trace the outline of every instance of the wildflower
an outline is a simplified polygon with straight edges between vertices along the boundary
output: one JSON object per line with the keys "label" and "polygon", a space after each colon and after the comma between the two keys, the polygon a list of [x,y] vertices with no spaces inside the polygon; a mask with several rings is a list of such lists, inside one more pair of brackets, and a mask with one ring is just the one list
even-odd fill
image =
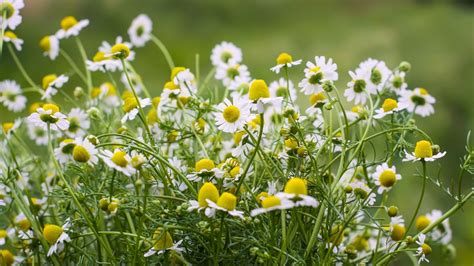
{"label": "wildflower", "polygon": [[26,232],[27,231],[30,229],[31,225],[31,223],[24,214],[25,213],[19,213],[15,218],[15,223],[21,230]]}
{"label": "wildflower", "polygon": [[275,195],[282,199],[289,200],[293,202],[296,207],[301,206],[308,206],[316,208],[320,203],[314,198],[308,195],[306,180],[302,179],[298,177],[294,177],[289,179],[284,188],[284,192],[280,192]]}
{"label": "wildflower", "polygon": [[50,255],[61,253],[64,248],[65,242],[70,242],[71,240],[67,232],[70,229],[71,223],[68,218],[62,227],[52,224],[46,224],[43,229],[43,236],[51,246],[46,256],[52,256]]}
{"label": "wildflower", "polygon": [[0,265],[3,265],[8,266],[12,265],[17,261],[14,255],[9,250],[3,249],[1,250],[0,251]]}
{"label": "wildflower", "polygon": [[91,165],[95,165],[98,161],[98,156],[97,158],[98,153],[96,148],[95,147],[90,141],[88,138],[76,138],[74,148],[73,146],[72,155],[72,159],[77,162],[82,163],[87,163]]}
{"label": "wildflower", "polygon": [[[452,238],[452,231],[449,223],[449,219],[444,219],[440,224],[431,230],[429,234],[433,240],[439,241],[443,244],[448,245]],[[431,224],[438,221],[443,215],[441,211],[435,209],[425,215],[422,215],[418,217],[415,224],[417,229],[421,231],[427,227]]]}
{"label": "wildflower", "polygon": [[[89,70],[94,71],[98,70],[103,72],[110,71],[108,72],[123,71],[123,66],[121,60],[118,56],[124,57],[125,61],[133,61],[135,56],[135,52],[129,49],[133,47],[131,43],[124,42],[121,36],[117,36],[114,43],[112,45],[105,41],[103,41],[98,51],[95,55],[92,60],[87,60],[86,63]],[[112,48],[115,46],[116,51],[112,51]]]}
{"label": "wildflower", "polygon": [[198,201],[194,200],[189,201],[190,206],[188,209],[189,212],[196,209],[200,211],[204,209],[205,211],[205,215],[209,217],[213,217],[215,214],[215,209],[209,207],[209,201],[213,202],[217,202],[219,198],[219,193],[216,187],[213,183],[209,182],[207,182],[203,184],[203,185],[200,189],[198,195]]}
{"label": "wildflower", "polygon": [[151,100],[148,98],[143,99],[139,98],[138,101],[133,95],[131,96],[125,97],[123,105],[123,110],[126,114],[122,117],[121,122],[124,123],[129,120],[131,121],[135,119],[135,118],[139,112],[139,107],[143,108],[147,106],[151,105]]}
{"label": "wildflower", "polygon": [[67,120],[67,116],[59,112],[59,106],[52,104],[46,104],[39,108],[28,117],[28,121],[39,127],[46,130],[49,126],[53,131],[66,130],[69,126],[69,121]]}
{"label": "wildflower", "polygon": [[406,90],[407,86],[408,86],[405,80],[406,72],[400,71],[395,71],[391,76],[388,82],[388,85],[389,89],[399,95],[400,94],[405,90]]}
{"label": "wildflower", "polygon": [[216,108],[220,111],[216,115],[216,126],[224,132],[233,133],[243,128],[246,122],[247,122],[251,119],[249,102],[242,99],[233,98],[232,103],[229,99],[224,99],[224,102],[219,104]]}
{"label": "wildflower", "polygon": [[396,216],[391,218],[390,229],[391,235],[390,235],[392,240],[395,241],[399,241],[403,239],[405,235],[406,231],[406,229],[404,225],[404,219],[400,216]]}
{"label": "wildflower", "polygon": [[64,164],[71,160],[72,158],[72,153],[75,146],[76,145],[73,139],[65,139],[60,142],[59,148],[54,149],[54,152],[55,156],[59,163]]}
{"label": "wildflower", "polygon": [[[22,18],[19,13],[20,9],[24,8],[24,4],[23,0],[3,0],[0,4],[0,25],[4,25],[12,30],[13,30],[22,22]],[[6,23],[3,19],[4,14],[5,15]]]}
{"label": "wildflower", "polygon": [[15,232],[16,231],[12,228],[10,228],[6,230],[4,229],[0,229],[0,246],[6,245],[5,244],[7,239],[12,238],[14,236]]}
{"label": "wildflower", "polygon": [[294,207],[294,203],[290,200],[273,195],[271,195],[266,197],[261,200],[261,204],[262,208],[253,209],[251,212],[251,216],[255,216],[264,213],[269,212],[275,210],[289,209]]}
{"label": "wildflower", "polygon": [[20,51],[22,50],[22,46],[24,41],[23,40],[18,38],[16,34],[11,31],[7,31],[4,33],[3,40],[6,42],[8,42],[12,43],[17,50]]}
{"label": "wildflower", "polygon": [[426,235],[422,234],[420,234],[417,241],[416,242],[419,246],[417,249],[416,255],[420,257],[418,261],[418,263],[420,263],[424,261],[429,262],[429,260],[425,257],[430,254],[431,254],[432,250],[432,249],[429,245],[425,243],[426,237]]}
{"label": "wildflower", "polygon": [[59,39],[64,39],[68,38],[72,36],[78,36],[81,30],[89,25],[89,20],[86,19],[78,21],[75,17],[71,16],[67,16],[62,19],[60,23],[61,29],[56,33],[56,37]]}
{"label": "wildflower", "polygon": [[69,127],[65,133],[71,137],[82,137],[86,135],[87,131],[90,127],[90,122],[87,113],[83,110],[79,108],[72,108],[69,113],[68,115]]}
{"label": "wildflower", "polygon": [[102,159],[109,167],[121,172],[127,176],[130,176],[136,172],[131,163],[131,157],[124,151],[120,149],[115,149],[114,152],[109,151],[107,150],[103,150],[100,156]]}
{"label": "wildflower", "polygon": [[271,68],[271,71],[275,72],[277,75],[283,67],[289,68],[293,66],[295,66],[301,64],[302,60],[301,59],[299,60],[293,61],[292,56],[287,53],[280,53],[276,60],[277,64],[277,65]]}
{"label": "wildflower", "polygon": [[360,181],[355,181],[349,184],[352,187],[354,195],[356,196],[365,202],[370,206],[371,206],[375,203],[376,199],[376,195],[375,194],[371,192],[371,190],[364,182]]}
{"label": "wildflower", "polygon": [[46,36],[41,39],[39,43],[39,45],[42,51],[43,51],[43,55],[48,57],[52,60],[56,59],[59,54],[59,40],[53,35],[49,35],[51,36]]}
{"label": "wildflower", "polygon": [[0,83],[0,102],[9,110],[14,112],[18,112],[23,111],[26,105],[27,98],[22,95],[22,91],[19,85],[15,81],[11,80],[5,80]]}
{"label": "wildflower", "polygon": [[398,103],[397,101],[391,98],[388,98],[384,100],[384,101],[381,108],[375,110],[375,114],[376,113],[373,118],[380,119],[386,116],[387,115],[395,113],[393,112],[398,112],[405,109],[407,107],[403,105]]}
{"label": "wildflower", "polygon": [[131,25],[128,30],[128,34],[130,38],[132,44],[136,47],[142,47],[151,39],[151,35],[152,27],[153,24],[151,20],[148,16],[144,14],[141,14],[135,18],[132,22]]}
{"label": "wildflower", "polygon": [[232,216],[236,216],[240,218],[243,218],[243,212],[235,209],[236,207],[236,203],[237,199],[236,196],[230,193],[226,192],[225,192],[218,198],[217,203],[209,199],[206,199],[207,203],[208,203],[208,207],[225,212],[226,212]]}
{"label": "wildflower", "polygon": [[270,96],[274,98],[279,97],[286,99],[290,98],[292,101],[296,101],[297,97],[297,93],[294,87],[294,85],[292,81],[288,81],[283,78],[281,78],[277,81],[275,81],[271,82],[269,86]]}
{"label": "wildflower", "polygon": [[281,97],[271,97],[269,89],[265,81],[260,79],[256,79],[251,82],[249,90],[249,100],[253,102],[251,109],[253,110],[257,109],[258,113],[263,113],[266,105],[271,105],[279,109],[283,98]]}
{"label": "wildflower", "polygon": [[321,92],[323,89],[323,83],[327,82],[338,81],[337,65],[333,62],[332,58],[328,58],[327,62],[325,56],[315,56],[315,64],[312,62],[307,62],[305,71],[305,77],[299,84],[300,89],[305,95],[309,95],[315,93]]}
{"label": "wildflower", "polygon": [[430,95],[426,89],[422,88],[416,88],[412,91],[406,90],[400,92],[400,97],[399,102],[405,105],[408,111],[419,115],[423,117],[429,116],[434,113],[433,105],[436,101],[435,98]]}
{"label": "wildflower", "polygon": [[212,64],[216,67],[218,67],[224,65],[228,65],[239,64],[242,60],[242,54],[241,50],[232,43],[224,41],[214,47],[212,51],[211,58]]}
{"label": "wildflower", "polygon": [[396,169],[395,166],[389,167],[387,163],[383,163],[382,165],[378,165],[376,168],[375,172],[372,176],[373,180],[374,180],[376,185],[379,186],[378,193],[381,194],[382,192],[390,190],[396,182],[397,180],[401,180],[401,175],[396,173]]}
{"label": "wildflower", "polygon": [[207,158],[205,158],[200,160],[195,163],[195,171],[187,176],[189,180],[198,182],[199,181],[204,177],[209,177],[216,176],[214,177],[220,178],[223,176],[224,172],[220,169],[216,167],[213,161]]}
{"label": "wildflower", "polygon": [[386,66],[385,62],[370,58],[365,61],[361,63],[356,71],[357,72],[363,73],[364,76],[368,78],[366,80],[367,86],[367,92],[374,94],[383,90],[385,85],[387,81],[391,75],[391,71]]}
{"label": "wildflower", "polygon": [[195,76],[194,75],[189,69],[177,67],[177,68],[173,69],[174,74],[173,72],[171,78],[171,79],[176,86],[177,84],[180,89],[180,95],[183,96],[189,96],[194,95],[197,91]]}
{"label": "wildflower", "polygon": [[350,71],[349,70],[349,75],[350,75],[352,79],[347,85],[348,88],[344,91],[344,95],[347,99],[349,101],[354,101],[355,104],[364,104],[367,100],[367,82],[368,78],[366,73],[359,71],[354,72]]}
{"label": "wildflower", "polygon": [[224,86],[229,86],[233,83],[238,79],[248,79],[250,78],[250,74],[246,65],[235,63],[237,64],[229,64],[219,65],[216,70],[215,79],[217,80],[221,80]]}
{"label": "wildflower", "polygon": [[415,147],[415,151],[410,154],[405,151],[405,157],[402,161],[410,161],[414,162],[422,160],[424,161],[428,161],[429,162],[434,161],[445,156],[446,152],[434,152],[433,149],[432,145],[429,141],[425,140],[422,140],[417,142]]}
{"label": "wildflower", "polygon": [[161,254],[167,251],[168,250],[172,250],[177,252],[181,252],[185,249],[179,246],[182,242],[182,240],[181,240],[175,243],[173,243],[173,239],[170,233],[162,228],[157,228],[154,233],[153,236],[153,246],[149,251],[144,254],[144,257],[148,257],[153,255],[156,254]]}
{"label": "wildflower", "polygon": [[45,91],[41,99],[43,100],[45,99],[49,99],[57,93],[59,88],[61,88],[69,79],[67,76],[63,75],[58,76],[54,74],[50,74],[45,76],[44,76],[42,80],[42,86]]}

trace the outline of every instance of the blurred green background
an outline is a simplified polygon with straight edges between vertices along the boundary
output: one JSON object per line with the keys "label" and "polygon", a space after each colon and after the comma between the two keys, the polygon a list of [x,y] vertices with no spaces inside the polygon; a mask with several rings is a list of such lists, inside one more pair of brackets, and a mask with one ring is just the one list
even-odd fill
{"label": "blurred green background", "polygon": [[[464,153],[467,132],[474,127],[474,6],[471,1],[371,1],[367,0],[337,1],[272,0],[236,1],[191,1],[169,0],[165,1],[99,0],[25,0],[26,6],[22,11],[23,22],[15,33],[26,42],[19,57],[34,80],[39,84],[43,75],[51,73],[63,73],[71,70],[63,58],[52,61],[42,56],[38,46],[39,38],[58,31],[61,18],[67,15],[90,19],[91,24],[80,36],[86,47],[89,57],[95,53],[102,40],[113,41],[118,34],[125,37],[129,24],[134,17],[141,13],[149,14],[154,23],[154,31],[168,47],[176,63],[194,69],[196,53],[200,55],[202,76],[210,69],[209,54],[214,45],[223,40],[232,41],[244,51],[244,63],[248,65],[252,76],[271,80],[277,77],[269,70],[279,52],[287,51],[297,58],[312,60],[315,55],[324,55],[334,58],[339,68],[341,90],[349,79],[347,71],[355,68],[359,62],[370,57],[386,61],[390,68],[396,67],[400,61],[405,60],[412,64],[412,70],[408,76],[409,87],[426,87],[437,100],[435,115],[424,119],[417,117],[417,123],[449,154],[442,161],[441,177],[449,179],[458,175],[459,159]],[[453,242],[459,254],[455,265],[472,265],[474,261],[474,210],[472,200],[450,220],[455,234]],[[164,83],[169,77],[169,71],[163,56],[151,42],[144,48],[139,49],[134,65],[153,94],[158,95]],[[411,177],[416,170],[413,165],[404,163],[403,168],[404,180],[397,185],[389,201],[399,206],[406,219],[410,219],[421,188],[421,180]],[[455,203],[439,189],[431,185],[420,212],[425,213],[436,207],[444,211]],[[0,80],[14,79],[28,86],[5,49],[0,62]],[[61,46],[79,61],[79,53],[72,40],[61,41]],[[435,248],[431,257],[434,264],[444,265],[441,252]],[[6,109],[0,107],[1,123],[13,117]],[[471,189],[473,177],[466,174],[464,185],[467,191]],[[435,163],[430,165],[432,176],[438,174],[439,164]],[[293,73],[295,83],[301,76],[301,67]],[[67,89],[72,93],[74,81],[80,82],[74,76]],[[96,80],[106,79],[104,75],[99,74],[94,76]]]}

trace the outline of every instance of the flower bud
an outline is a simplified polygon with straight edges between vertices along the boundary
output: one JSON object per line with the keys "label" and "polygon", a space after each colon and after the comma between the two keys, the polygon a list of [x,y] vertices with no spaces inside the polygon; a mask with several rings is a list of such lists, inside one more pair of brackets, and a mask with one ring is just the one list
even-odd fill
{"label": "flower bud", "polygon": [[83,91],[82,87],[77,86],[76,88],[75,86],[74,92],[74,94],[73,92],[75,98],[78,99],[79,99],[83,96],[85,95],[84,90]]}
{"label": "flower bud", "polygon": [[411,68],[411,64],[408,62],[404,61],[400,63],[398,67],[399,70],[403,72],[409,72]]}
{"label": "flower bud", "polygon": [[389,217],[393,217],[397,216],[398,212],[398,208],[397,207],[392,205],[393,206],[391,206],[387,209],[387,213]]}
{"label": "flower bud", "polygon": [[102,115],[100,110],[99,109],[95,107],[92,107],[87,110],[87,112],[88,116],[92,119],[93,119],[97,120],[101,118]]}
{"label": "flower bud", "polygon": [[335,89],[335,88],[334,84],[330,81],[325,81],[327,82],[324,82],[322,86],[323,88],[326,92],[330,92]]}

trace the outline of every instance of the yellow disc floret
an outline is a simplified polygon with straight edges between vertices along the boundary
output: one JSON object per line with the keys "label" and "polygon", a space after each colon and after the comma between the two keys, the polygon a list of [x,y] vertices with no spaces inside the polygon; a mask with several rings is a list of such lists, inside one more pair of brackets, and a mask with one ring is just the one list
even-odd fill
{"label": "yellow disc floret", "polygon": [[6,134],[13,128],[14,124],[15,123],[10,122],[6,122],[2,124],[3,132]]}
{"label": "yellow disc floret", "polygon": [[283,64],[291,63],[293,61],[292,58],[292,56],[287,53],[280,53],[276,60],[278,65]]}
{"label": "yellow disc floret", "polygon": [[13,40],[13,39],[17,39],[17,35],[11,31],[6,31],[4,34],[4,36],[9,38]]}
{"label": "yellow disc floret", "polygon": [[121,150],[116,150],[118,151],[115,151],[111,158],[111,161],[115,164],[121,167],[126,167],[128,164],[128,162],[126,158],[126,152]]}
{"label": "yellow disc floret", "polygon": [[77,24],[78,22],[76,18],[72,16],[67,16],[63,18],[60,23],[62,29],[67,31],[68,30]]}
{"label": "yellow disc floret", "polygon": [[50,224],[46,224],[44,227],[43,231],[43,235],[46,240],[47,240],[49,244],[54,244],[58,240],[60,236],[64,231],[65,230],[61,227],[56,225]]}
{"label": "yellow disc floret", "polygon": [[112,52],[114,58],[121,59],[126,59],[130,54],[130,49],[127,45],[122,43],[119,43],[112,46],[111,50],[111,54]]}
{"label": "yellow disc floret", "polygon": [[73,154],[73,159],[78,162],[84,163],[89,161],[91,155],[90,154],[87,149],[82,146],[78,145],[75,145],[73,149],[72,156]]}
{"label": "yellow disc floret", "polygon": [[388,112],[393,110],[394,109],[398,107],[398,104],[396,100],[389,98],[384,100],[382,107],[384,111],[384,112]]}
{"label": "yellow disc floret", "polygon": [[43,89],[47,89],[52,82],[57,78],[57,75],[53,74],[49,74],[49,75],[44,76],[42,80],[42,83]]}
{"label": "yellow disc floret", "polygon": [[292,194],[307,195],[307,185],[305,180],[298,177],[294,177],[294,178],[289,179],[285,186],[284,191],[286,193]]}
{"label": "yellow disc floret", "polygon": [[395,224],[392,229],[391,235],[391,239],[395,241],[399,241],[402,240],[406,232],[406,229],[404,225],[396,224]]}
{"label": "yellow disc floret", "polygon": [[158,251],[167,249],[173,246],[173,240],[171,235],[168,231],[164,231],[163,228],[157,228],[153,235],[153,240],[154,246],[153,244],[153,249]]}
{"label": "yellow disc floret", "polygon": [[0,250],[0,265],[4,265],[9,266],[14,264],[15,260],[15,258],[13,254],[8,250],[3,249],[5,250]]}
{"label": "yellow disc floret", "polygon": [[54,104],[51,104],[47,103],[49,104],[44,104],[42,108],[46,111],[52,110],[51,114],[55,114],[55,113],[59,112],[60,109],[59,106],[58,106]]}
{"label": "yellow disc floret", "polygon": [[421,231],[422,230],[426,228],[431,223],[430,219],[426,216],[424,215],[422,215],[418,217],[415,224],[416,228]]}
{"label": "yellow disc floret", "polygon": [[171,72],[170,80],[173,81],[177,74],[187,69],[184,67],[174,67]]}
{"label": "yellow disc floret", "polygon": [[49,36],[46,36],[42,38],[39,43],[39,47],[41,48],[43,52],[47,52],[50,51],[51,47],[51,43],[50,38]]}
{"label": "yellow disc floret", "polygon": [[275,196],[267,196],[269,197],[265,197],[261,202],[262,207],[266,209],[277,206],[281,205],[281,199]]}
{"label": "yellow disc floret", "polygon": [[235,122],[239,119],[240,115],[240,111],[237,107],[233,105],[230,105],[226,107],[223,112],[223,116],[226,121],[230,123],[234,123]]}
{"label": "yellow disc floret", "polygon": [[138,102],[135,97],[131,96],[133,97],[128,97],[124,99],[124,102],[122,107],[123,111],[127,113],[134,109],[138,107]]}
{"label": "yellow disc floret", "polygon": [[387,187],[391,187],[395,184],[396,180],[396,173],[391,170],[384,170],[380,175],[379,177],[379,181],[382,186]]}
{"label": "yellow disc floret", "polygon": [[326,97],[323,92],[318,92],[320,93],[316,93],[311,95],[309,100],[311,105],[314,105],[325,100],[326,98]]}
{"label": "yellow disc floret", "polygon": [[423,254],[428,255],[432,253],[432,249],[428,244],[424,243],[421,246]]}
{"label": "yellow disc floret", "polygon": [[237,200],[236,196],[230,193],[226,192],[224,192],[219,198],[217,202],[217,204],[218,206],[230,211],[234,210],[236,206],[236,202]]}
{"label": "yellow disc floret", "polygon": [[205,158],[200,160],[195,163],[195,170],[196,172],[200,172],[202,170],[211,170],[216,167],[215,166],[214,162],[212,160]]}
{"label": "yellow disc floret", "polygon": [[256,101],[261,98],[268,98],[270,97],[270,93],[267,85],[265,81],[260,79],[257,79],[252,82],[249,89],[249,99],[253,101]]}
{"label": "yellow disc floret", "polygon": [[423,140],[422,141],[418,141],[416,144],[415,151],[415,156],[418,158],[428,158],[433,156],[433,152],[432,149],[431,144],[429,141]]}
{"label": "yellow disc floret", "polygon": [[198,198],[199,206],[203,208],[208,206],[207,199],[213,202],[217,202],[219,198],[219,193],[215,185],[210,182],[206,182],[200,189],[198,194]]}

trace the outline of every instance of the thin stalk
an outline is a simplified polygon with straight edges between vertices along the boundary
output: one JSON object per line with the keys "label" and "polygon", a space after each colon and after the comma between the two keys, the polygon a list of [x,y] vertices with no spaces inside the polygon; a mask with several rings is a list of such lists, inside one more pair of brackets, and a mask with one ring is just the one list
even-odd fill
{"label": "thin stalk", "polygon": [[160,49],[166,60],[170,69],[171,72],[175,66],[175,65],[169,52],[166,47],[161,41],[161,40],[156,37],[156,36],[152,34],[152,40],[157,46]]}

